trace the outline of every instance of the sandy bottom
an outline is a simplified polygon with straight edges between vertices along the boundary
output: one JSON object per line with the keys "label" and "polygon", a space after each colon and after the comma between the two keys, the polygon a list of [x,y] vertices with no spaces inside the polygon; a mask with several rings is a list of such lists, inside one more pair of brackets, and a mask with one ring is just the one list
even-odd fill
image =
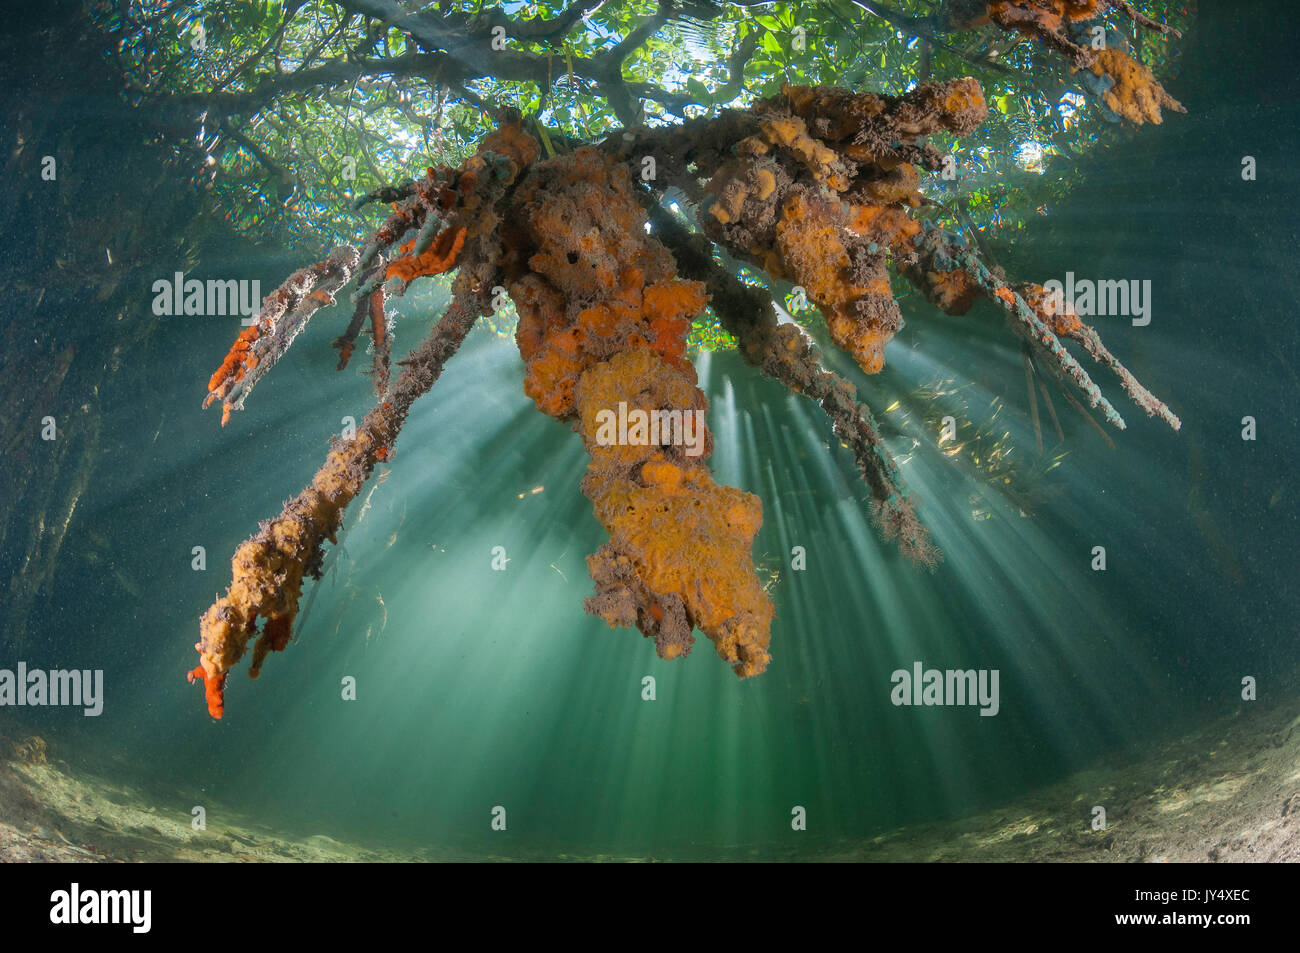
{"label": "sandy bottom", "polygon": [[[913,861],[1118,862],[1283,862],[1300,860],[1300,715],[1300,702],[1270,710],[1256,709],[1212,724],[1147,754],[1099,770],[1085,771],[996,809],[956,821],[899,829],[821,858],[827,860]],[[1092,830],[1094,806],[1105,807],[1105,830]]]}
{"label": "sandy bottom", "polygon": [[[814,855],[746,849],[720,850],[725,859],[867,861],[1270,862],[1300,859],[1300,701],[1270,709],[1253,708],[1111,767],[1081,773],[996,809],[957,820],[896,829],[866,841],[844,842]],[[376,849],[322,835],[293,839],[250,820],[192,830],[188,806],[166,805],[110,780],[75,772],[39,736],[0,737],[0,839],[0,862],[216,861],[221,862],[512,860],[644,860],[649,858],[568,854],[500,856],[441,849]],[[1106,808],[1106,829],[1092,830],[1093,806]]]}

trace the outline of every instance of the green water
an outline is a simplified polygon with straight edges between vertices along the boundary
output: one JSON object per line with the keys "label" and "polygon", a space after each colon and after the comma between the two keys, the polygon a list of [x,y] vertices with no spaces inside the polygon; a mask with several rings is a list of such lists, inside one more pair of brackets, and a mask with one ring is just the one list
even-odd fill
{"label": "green water", "polygon": [[[493,856],[805,857],[934,818],[962,817],[1241,707],[1241,678],[1258,678],[1262,697],[1295,695],[1296,180],[1289,167],[1298,115],[1288,76],[1261,51],[1259,28],[1204,10],[1202,27],[1187,42],[1177,88],[1189,114],[1117,142],[1082,167],[1065,202],[999,258],[1009,274],[1149,278],[1156,289],[1152,323],[1101,327],[1111,350],[1183,418],[1180,435],[1120,404],[1130,426],[1110,447],[1062,400],[1056,400],[1064,442],[1045,421],[1043,458],[1037,457],[1018,342],[982,303],[968,317],[945,317],[912,296],[903,305],[908,324],[889,349],[887,370],[868,380],[832,349],[822,349],[875,410],[944,558],[933,575],[909,566],[867,521],[867,491],[817,408],[723,352],[697,361],[717,445],[711,463],[718,481],[759,494],[765,523],[753,547],[777,611],[769,672],[740,683],[700,636],[690,658],[665,663],[631,630],[611,630],[581,610],[591,588],[583,559],[607,538],[577,487],[586,463],[580,438],[537,412],[521,390],[522,364],[512,342],[481,328],[473,333],[399,439],[392,467],[382,467],[350,510],[292,644],[254,684],[241,666],[230,675],[226,718],[214,723],[186,679],[199,615],[229,582],[228,556],[298,491],[323,459],[331,435],[371,406],[370,384],[359,372],[333,373],[335,331],[345,313],[323,311],[251,402],[224,430],[200,408],[204,381],[237,328],[213,319],[163,319],[146,336],[121,331],[119,322],[144,321],[148,281],[181,268],[175,248],[139,244],[140,266],[119,289],[101,269],[96,193],[116,180],[122,205],[145,202],[151,183],[135,173],[126,146],[80,141],[85,157],[124,152],[113,177],[73,166],[87,192],[87,222],[60,223],[27,206],[9,217],[7,351],[75,349],[74,364],[51,404],[75,442],[97,433],[91,479],[80,495],[49,582],[30,599],[18,571],[34,550],[19,518],[45,488],[74,481],[75,452],[60,458],[34,440],[7,448],[10,509],[2,566],[11,577],[0,662],[104,670],[107,700],[101,717],[54,709],[0,712],[1,717],[48,738],[73,764],[138,784],[145,792],[256,818],[291,837],[326,834],[342,842],[453,848]],[[890,704],[891,674],[916,663],[1000,671],[1000,712]],[[265,291],[305,261],[288,247],[256,248],[225,235],[217,221],[190,274],[258,276]],[[1012,484],[935,445],[946,413],[988,428],[990,445],[1011,447]],[[62,287],[52,279],[39,306],[33,289],[52,273],[43,230],[84,229],[85,279]],[[398,350],[414,345],[438,314],[436,295],[404,302]],[[44,412],[30,393],[3,392],[7,416]],[[184,188],[170,182],[163,211],[184,218]],[[1259,178],[1243,182],[1241,157],[1258,158]],[[1090,569],[1093,546],[1105,546],[1105,572]],[[1254,416],[1259,438],[1241,439],[1243,416]],[[792,810],[806,809],[807,831],[791,830]],[[205,571],[191,569],[193,546],[207,554]],[[494,808],[505,808],[506,831],[491,828]],[[355,678],[356,700],[343,700],[342,679]],[[507,567],[494,570],[493,547],[505,547]],[[807,566],[791,566],[793,547],[805,547]]]}

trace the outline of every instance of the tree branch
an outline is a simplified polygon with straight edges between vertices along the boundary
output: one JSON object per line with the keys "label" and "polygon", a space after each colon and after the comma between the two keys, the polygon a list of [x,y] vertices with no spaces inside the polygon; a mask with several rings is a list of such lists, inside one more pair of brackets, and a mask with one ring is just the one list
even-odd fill
{"label": "tree branch", "polygon": [[607,68],[618,69],[630,54],[638,48],[663,27],[671,19],[673,14],[671,3],[664,0],[659,0],[656,12],[648,17],[612,48],[600,55],[597,61]]}
{"label": "tree branch", "polygon": [[480,16],[479,21],[487,24],[489,28],[502,26],[510,37],[523,40],[546,40],[563,36],[579,21],[602,6],[606,0],[575,0],[558,15],[549,19],[534,18],[521,21],[510,18],[506,13],[496,8]]}

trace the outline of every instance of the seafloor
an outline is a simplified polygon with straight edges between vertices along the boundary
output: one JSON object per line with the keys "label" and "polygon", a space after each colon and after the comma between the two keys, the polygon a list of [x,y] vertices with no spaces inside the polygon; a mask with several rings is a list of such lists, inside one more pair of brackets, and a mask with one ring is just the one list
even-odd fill
{"label": "seafloor", "polygon": [[[1103,767],[1087,770],[1000,807],[955,820],[888,830],[866,840],[845,840],[811,852],[797,842],[775,847],[721,846],[713,856],[728,860],[879,861],[1268,862],[1300,860],[1300,698],[1280,705],[1245,704],[1242,712]],[[565,860],[635,861],[681,859],[670,850],[647,856],[522,851],[512,854],[437,848],[389,849],[339,841],[323,833],[295,838],[273,831],[251,818],[237,824],[212,824],[203,832],[192,831],[188,806],[145,797],[141,792],[71,767],[57,748],[35,735],[20,734],[0,738],[0,861],[128,862],[133,861],[309,861]],[[1091,830],[1092,806],[1106,806],[1106,830]]]}

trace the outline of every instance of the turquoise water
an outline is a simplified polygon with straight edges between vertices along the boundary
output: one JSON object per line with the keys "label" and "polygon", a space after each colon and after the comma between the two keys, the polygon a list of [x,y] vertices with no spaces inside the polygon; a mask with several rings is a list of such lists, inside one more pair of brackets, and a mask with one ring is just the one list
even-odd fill
{"label": "turquoise water", "polygon": [[[1045,454],[1036,454],[1018,344],[990,306],[949,318],[911,297],[885,372],[869,380],[828,347],[822,353],[875,410],[945,560],[932,575],[911,567],[869,527],[866,490],[817,409],[723,352],[697,361],[717,444],[711,462],[717,480],[762,496],[765,519],[753,555],[777,608],[768,673],[739,683],[700,637],[690,658],[664,663],[634,630],[612,630],[581,611],[591,587],[583,559],[607,538],[577,487],[587,460],[578,436],[535,410],[521,390],[522,364],[512,342],[480,327],[411,415],[391,467],[382,467],[354,505],[288,650],[269,659],[257,683],[233,671],[222,722],[207,718],[198,689],[185,683],[200,614],[229,581],[228,554],[310,479],[347,414],[360,419],[373,400],[361,372],[334,373],[330,342],[347,315],[326,310],[226,429],[199,408],[205,378],[230,342],[233,324],[181,316],[147,323],[148,281],[183,267],[172,227],[187,214],[183,187],[127,160],[106,174],[88,161],[120,147],[79,134],[74,111],[60,129],[77,157],[68,174],[87,194],[82,221],[46,221],[30,198],[9,216],[5,355],[75,353],[58,391],[5,389],[5,623],[0,661],[105,670],[105,713],[5,709],[0,717],[45,737],[73,763],[191,803],[257,817],[284,834],[397,846],[444,846],[499,856],[809,857],[901,825],[968,814],[1118,757],[1127,748],[1242,708],[1241,678],[1256,677],[1263,701],[1294,696],[1296,488],[1295,177],[1287,170],[1297,116],[1290,78],[1271,74],[1256,35],[1212,10],[1189,43],[1175,89],[1190,110],[1092,156],[1068,196],[999,259],[1009,274],[1141,277],[1155,288],[1151,325],[1099,324],[1110,349],[1185,421],[1180,435],[1116,400],[1131,426],[1108,444],[1059,398],[1063,442],[1044,419]],[[999,670],[1000,711],[893,706],[890,674],[920,661],[928,667]],[[257,276],[268,290],[305,261],[289,247],[250,247],[211,224],[187,274]],[[948,413],[982,428],[1014,468],[1012,484],[937,446],[938,421]],[[120,214],[162,187],[170,197],[117,255],[126,277],[100,264]],[[415,344],[439,312],[437,294],[404,302],[397,350]],[[84,232],[85,267],[61,271],[44,257],[64,228]],[[69,442],[43,445],[12,421],[52,412]],[[72,497],[65,535],[42,586],[28,583]],[[1258,156],[1259,180],[1240,180],[1242,155]],[[1107,570],[1089,568],[1095,545],[1107,548]],[[1256,418],[1258,440],[1241,440],[1244,416]],[[207,570],[191,569],[193,546],[205,547]],[[341,679],[356,678],[356,701],[342,700]],[[791,830],[794,808],[806,808],[808,830]],[[807,569],[791,569],[794,546],[807,549]],[[489,827],[495,807],[506,808],[506,831]],[[28,518],[39,509],[54,515],[35,533]],[[510,557],[504,572],[491,568],[496,546]]]}

